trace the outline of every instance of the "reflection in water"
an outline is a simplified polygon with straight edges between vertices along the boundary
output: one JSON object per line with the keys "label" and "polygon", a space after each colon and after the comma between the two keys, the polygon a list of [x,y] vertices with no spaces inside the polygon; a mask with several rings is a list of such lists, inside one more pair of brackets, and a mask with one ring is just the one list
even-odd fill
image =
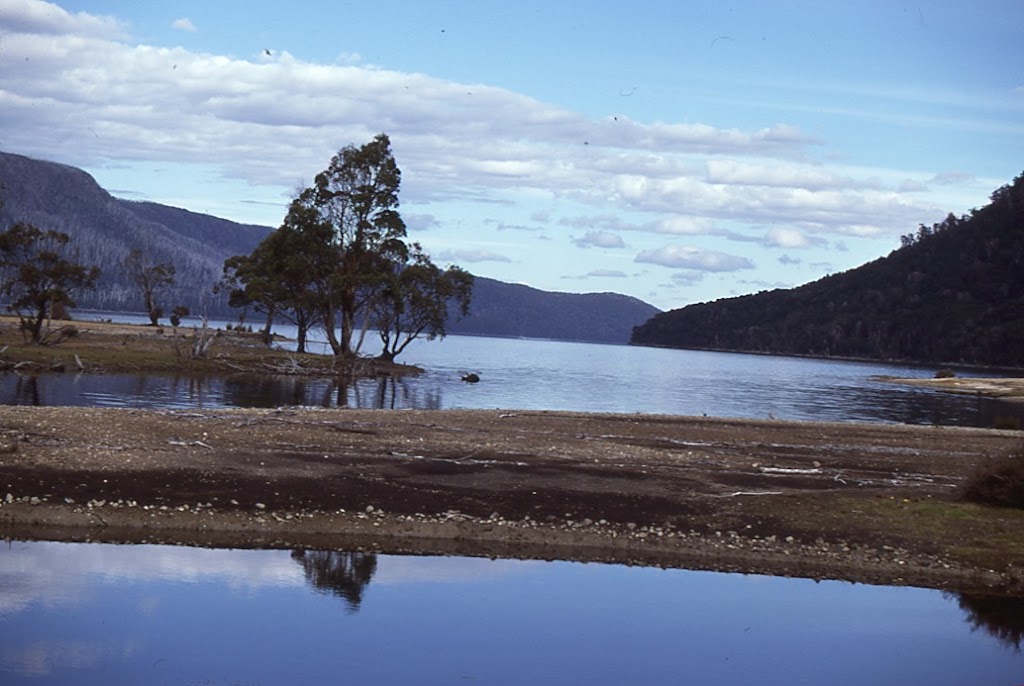
{"label": "reflection in water", "polygon": [[44,405],[40,390],[39,376],[35,375],[30,375],[24,376],[19,374],[15,374],[16,381],[12,390],[11,397],[5,404],[39,406]]}
{"label": "reflection in water", "polygon": [[358,611],[364,592],[377,568],[377,555],[372,553],[328,551],[294,550],[290,556],[301,565],[307,580],[317,591],[329,593],[343,598],[352,612]]}
{"label": "reflection in water", "polygon": [[[935,370],[891,365],[532,340],[516,340],[450,336],[442,342],[415,342],[404,360],[425,370],[420,376],[397,378],[334,379],[263,375],[200,377],[161,375],[49,374],[37,377],[0,374],[0,399],[5,403],[124,407],[185,408],[313,406],[379,409],[508,409],[633,413],[835,421],[858,421],[1006,427],[1024,425],[1024,404],[945,394],[933,390],[880,382],[875,377],[929,377]],[[461,382],[461,373],[467,369],[478,370],[482,380],[477,385]]]}
{"label": "reflection in water", "polygon": [[1024,634],[1024,598],[979,594],[965,594],[956,595],[960,607],[967,615],[967,620],[974,630],[982,629],[1008,648],[1012,649],[1019,653]]}
{"label": "reflection in water", "polygon": [[[832,686],[1019,684],[1024,658],[1015,650],[1020,634],[1019,609],[1005,610],[1006,599],[968,597],[957,607],[957,596],[923,589],[611,565],[310,551],[204,549],[176,547],[13,542],[0,547],[0,682],[6,686],[141,684],[264,684],[335,683],[340,673],[350,682],[369,686],[413,683],[564,684],[828,684]],[[339,598],[354,611],[338,613]]]}

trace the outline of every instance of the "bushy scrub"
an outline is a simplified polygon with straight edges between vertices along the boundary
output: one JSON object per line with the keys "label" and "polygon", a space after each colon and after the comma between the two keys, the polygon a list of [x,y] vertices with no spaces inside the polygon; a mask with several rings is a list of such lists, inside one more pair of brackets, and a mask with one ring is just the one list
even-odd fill
{"label": "bushy scrub", "polygon": [[986,505],[1003,507],[1024,508],[1024,446],[1010,454],[992,459],[982,465],[968,478],[963,491],[963,498],[968,501]]}

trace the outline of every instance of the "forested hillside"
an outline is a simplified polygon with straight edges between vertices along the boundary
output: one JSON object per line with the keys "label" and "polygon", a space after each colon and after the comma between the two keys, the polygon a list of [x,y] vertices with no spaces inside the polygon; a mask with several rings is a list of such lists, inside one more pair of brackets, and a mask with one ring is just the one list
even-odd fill
{"label": "forested hillside", "polygon": [[[129,201],[112,197],[89,174],[73,167],[0,152],[0,231],[17,222],[28,222],[44,230],[53,229],[71,235],[80,263],[101,267],[100,286],[94,291],[77,296],[79,308],[135,312],[145,311],[140,290],[131,280],[122,264],[132,249],[143,249],[150,264],[171,263],[176,269],[176,283],[158,302],[167,312],[179,304],[216,318],[234,319],[241,313],[226,306],[226,297],[212,294],[213,285],[221,279],[225,258],[249,253],[272,231],[271,227],[243,224],[154,203]],[[469,316],[448,326],[450,333],[532,337],[619,343],[628,343],[632,328],[659,310],[637,299],[612,293],[590,294],[553,293],[478,277]]]}
{"label": "forested hillside", "polygon": [[949,216],[945,221],[903,237],[902,247],[887,256],[850,271],[832,275],[804,286],[699,304],[659,314],[634,330],[631,342],[638,345],[946,363],[963,363],[1024,367],[1024,174],[992,194],[990,204],[963,217]]}
{"label": "forested hillside", "polygon": [[475,277],[473,300],[470,307],[470,316],[449,326],[449,332],[485,335],[512,336],[612,343],[628,343],[632,328],[658,312],[657,308],[633,297],[612,293],[573,294],[543,291],[523,285],[510,284],[486,278]]}
{"label": "forested hillside", "polygon": [[171,263],[176,269],[175,286],[170,287],[160,303],[168,311],[181,303],[197,314],[205,312],[211,316],[232,316],[225,299],[213,296],[212,287],[221,278],[224,260],[233,255],[250,252],[271,231],[269,227],[242,224],[152,203],[133,202],[113,197],[99,186],[91,176],[77,168],[0,152],[0,230],[16,222],[27,222],[45,230],[53,229],[72,236],[79,263],[101,267],[99,287],[76,298],[79,307],[119,311],[141,311],[145,309],[138,287],[133,284],[122,264],[132,249],[141,249],[152,264]]}

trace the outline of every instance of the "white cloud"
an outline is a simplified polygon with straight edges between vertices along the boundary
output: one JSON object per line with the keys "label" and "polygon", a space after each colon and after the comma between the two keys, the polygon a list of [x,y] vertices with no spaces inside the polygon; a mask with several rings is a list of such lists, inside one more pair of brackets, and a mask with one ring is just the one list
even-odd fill
{"label": "white cloud", "polygon": [[[512,203],[511,197],[532,192],[588,208],[603,221],[573,225],[585,231],[635,231],[679,235],[719,235],[738,240],[760,240],[752,226],[784,224],[807,234],[896,235],[943,213],[917,194],[893,190],[803,161],[818,142],[788,123],[751,130],[723,128],[701,123],[640,122],[621,115],[597,120],[509,90],[356,64],[358,56],[341,56],[335,64],[309,63],[283,52],[246,59],[132,43],[117,19],[69,13],[53,4],[26,0],[1,0],[6,30],[0,55],[0,145],[2,149],[93,168],[118,162],[180,163],[209,166],[252,185],[293,188],[296,179],[311,180],[340,146],[365,142],[383,130],[389,134],[403,174],[403,204],[452,201]],[[187,31],[192,22],[179,18],[176,26]],[[738,227],[728,232],[715,228],[727,224]]]}
{"label": "white cloud", "polygon": [[101,38],[115,40],[125,38],[127,34],[125,24],[112,17],[94,15],[82,12],[72,14],[55,4],[38,0],[0,0],[0,16],[3,20],[5,39],[17,34],[29,35],[74,36],[79,39],[88,38]]}
{"label": "white cloud", "polygon": [[624,248],[625,244],[621,236],[609,231],[600,230],[596,231],[589,231],[581,237],[572,239],[572,243],[581,248],[595,247],[604,248]]}
{"label": "white cloud", "polygon": [[188,32],[196,32],[198,29],[189,18],[179,18],[171,23],[172,28]]}
{"label": "white cloud", "polygon": [[703,249],[693,246],[682,246],[670,244],[655,250],[642,251],[636,256],[635,261],[641,263],[649,263],[676,269],[684,269],[711,272],[727,272],[754,268],[753,264],[749,259],[717,251]]}
{"label": "white cloud", "polygon": [[426,231],[436,228],[441,224],[433,214],[403,213],[402,217],[410,234]]}
{"label": "white cloud", "polygon": [[713,232],[713,223],[709,218],[694,216],[675,215],[666,218],[656,223],[654,230],[656,233],[660,233],[682,235],[696,235],[709,234]]}
{"label": "white cloud", "polygon": [[975,179],[972,175],[959,171],[951,171],[938,174],[931,178],[929,182],[941,185],[953,185],[969,183]]}
{"label": "white cloud", "polygon": [[486,262],[496,262],[509,263],[513,261],[507,256],[485,249],[459,249],[455,250],[444,250],[437,254],[437,261],[446,262],[467,262],[471,263]]}
{"label": "white cloud", "polygon": [[578,276],[563,276],[562,279],[567,280],[588,280],[594,278],[628,278],[628,275],[624,272],[620,270],[602,269],[597,269]]}
{"label": "white cloud", "polygon": [[769,230],[766,234],[763,241],[764,245],[771,247],[777,247],[789,249],[805,248],[815,244],[819,245],[825,242],[822,239],[809,237],[797,229],[780,227],[776,227]]}

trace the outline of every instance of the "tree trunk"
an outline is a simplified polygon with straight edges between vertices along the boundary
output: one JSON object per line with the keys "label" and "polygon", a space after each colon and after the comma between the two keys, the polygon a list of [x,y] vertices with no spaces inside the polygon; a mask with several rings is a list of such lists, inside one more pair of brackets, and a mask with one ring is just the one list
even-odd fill
{"label": "tree trunk", "polygon": [[267,318],[263,329],[261,332],[261,338],[265,345],[269,347],[272,341],[272,328],[275,311],[273,307],[269,307],[267,313]]}
{"label": "tree trunk", "polygon": [[342,355],[341,344],[338,339],[336,329],[336,314],[333,308],[329,308],[325,311],[324,318],[323,327],[334,356]]}

